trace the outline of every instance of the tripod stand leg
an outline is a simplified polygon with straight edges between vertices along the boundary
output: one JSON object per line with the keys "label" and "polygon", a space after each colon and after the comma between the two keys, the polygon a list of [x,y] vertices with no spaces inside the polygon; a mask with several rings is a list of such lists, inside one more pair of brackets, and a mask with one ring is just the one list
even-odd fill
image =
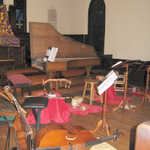
{"label": "tripod stand leg", "polygon": [[101,121],[103,120],[99,120],[97,124],[95,129],[92,131],[90,132],[95,133],[96,133],[100,127],[101,127],[103,122]]}
{"label": "tripod stand leg", "polygon": [[93,133],[97,132],[100,127],[102,126],[103,129],[106,129],[106,133],[108,137],[110,135],[109,126],[106,120],[106,110],[107,104],[106,103],[107,97],[107,93],[105,90],[104,95],[103,108],[102,115],[102,119],[98,121],[98,122],[95,129],[94,129]]}
{"label": "tripod stand leg", "polygon": [[102,128],[105,128],[107,136],[110,136],[110,129],[108,123],[105,123],[105,127]]}
{"label": "tripod stand leg", "polygon": [[92,131],[90,131],[94,134],[95,133],[102,127],[102,129],[105,129],[106,131],[107,136],[110,136],[110,129],[108,123],[105,122],[104,124],[103,120],[99,120],[97,124],[95,129]]}
{"label": "tripod stand leg", "polygon": [[116,111],[120,109],[123,104],[123,99],[118,106],[113,109],[113,111]]}

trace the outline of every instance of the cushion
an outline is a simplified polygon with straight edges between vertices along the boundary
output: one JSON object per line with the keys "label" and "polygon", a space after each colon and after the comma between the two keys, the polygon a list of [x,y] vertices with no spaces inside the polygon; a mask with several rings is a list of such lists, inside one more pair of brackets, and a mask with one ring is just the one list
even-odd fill
{"label": "cushion", "polygon": [[32,81],[22,74],[16,74],[12,75],[8,75],[7,78],[10,82],[11,81],[12,84],[15,85],[21,85],[28,84],[32,84]]}

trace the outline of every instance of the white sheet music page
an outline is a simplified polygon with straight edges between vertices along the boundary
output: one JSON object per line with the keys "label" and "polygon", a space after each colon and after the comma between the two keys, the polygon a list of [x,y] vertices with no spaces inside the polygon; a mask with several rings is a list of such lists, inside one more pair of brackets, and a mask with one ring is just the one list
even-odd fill
{"label": "white sheet music page", "polygon": [[52,47],[50,55],[48,58],[48,61],[54,62],[58,51],[58,48],[54,47]]}
{"label": "white sheet music page", "polygon": [[102,92],[105,92],[108,88],[114,84],[114,82],[118,77],[114,71],[113,70],[109,72],[106,76],[105,80],[97,87],[98,93],[100,95],[104,93]]}
{"label": "white sheet music page", "polygon": [[48,48],[46,52],[46,56],[49,57],[51,53],[51,48]]}

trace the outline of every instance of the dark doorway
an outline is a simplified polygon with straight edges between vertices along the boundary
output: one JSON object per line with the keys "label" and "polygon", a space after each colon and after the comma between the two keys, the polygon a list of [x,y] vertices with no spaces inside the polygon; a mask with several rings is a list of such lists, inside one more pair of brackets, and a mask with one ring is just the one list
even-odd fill
{"label": "dark doorway", "polygon": [[88,18],[88,41],[90,45],[94,46],[94,47],[96,51],[98,56],[103,56],[104,54],[104,44],[105,28],[105,5],[104,0],[91,0],[89,7]]}
{"label": "dark doorway", "polygon": [[3,5],[3,0],[0,0],[0,5]]}

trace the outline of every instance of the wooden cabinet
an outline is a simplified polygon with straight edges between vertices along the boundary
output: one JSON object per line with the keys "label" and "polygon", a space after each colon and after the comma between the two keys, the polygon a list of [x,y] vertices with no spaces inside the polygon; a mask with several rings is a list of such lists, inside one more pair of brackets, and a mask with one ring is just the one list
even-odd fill
{"label": "wooden cabinet", "polygon": [[15,62],[15,67],[18,67],[23,65],[26,63],[24,62],[25,60],[24,56],[25,58],[25,48],[23,47],[8,47],[0,46],[0,58],[1,60],[8,59],[13,59],[15,60],[14,64]]}

